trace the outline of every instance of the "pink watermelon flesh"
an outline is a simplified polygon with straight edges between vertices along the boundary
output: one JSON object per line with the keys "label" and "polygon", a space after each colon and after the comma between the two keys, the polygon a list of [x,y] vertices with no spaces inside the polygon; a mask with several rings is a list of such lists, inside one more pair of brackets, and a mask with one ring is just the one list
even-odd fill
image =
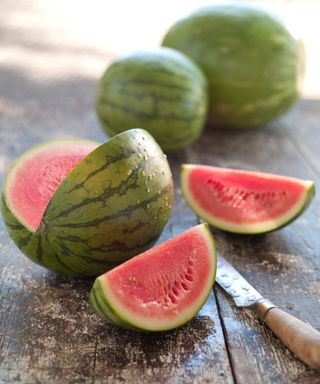
{"label": "pink watermelon flesh", "polygon": [[252,226],[266,222],[276,223],[279,218],[294,216],[305,206],[308,194],[313,187],[313,182],[287,177],[258,172],[253,172],[199,165],[184,165],[182,173],[182,187],[188,201],[198,214],[209,222],[218,220],[236,225]]}
{"label": "pink watermelon flesh", "polygon": [[206,223],[192,228],[178,236],[167,241],[141,254],[98,278],[111,305],[116,312],[121,313],[123,318],[137,326],[147,329],[160,326],[164,327],[173,322],[176,326],[192,318],[204,303],[214,283],[216,267],[216,258],[213,240]]}
{"label": "pink watermelon flesh", "polygon": [[17,218],[31,230],[36,231],[39,226],[41,219],[52,196],[63,180],[74,167],[87,155],[96,147],[96,143],[77,140],[61,140],[38,146],[24,155],[17,161],[8,175],[6,183],[6,195],[8,199],[7,203],[15,214]]}

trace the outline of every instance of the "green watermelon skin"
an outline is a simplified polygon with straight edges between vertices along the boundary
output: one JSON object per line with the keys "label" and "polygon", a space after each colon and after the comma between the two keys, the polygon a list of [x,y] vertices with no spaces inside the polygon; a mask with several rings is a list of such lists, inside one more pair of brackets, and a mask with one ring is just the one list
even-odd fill
{"label": "green watermelon skin", "polygon": [[300,68],[298,43],[282,23],[272,15],[257,7],[241,4],[226,4],[210,6],[196,11],[189,16],[179,21],[168,31],[163,40],[163,46],[174,48],[186,54],[202,68],[207,77],[209,85],[209,122],[213,125],[237,127],[248,127],[262,125],[278,117],[290,108],[297,99]]}
{"label": "green watermelon skin", "polygon": [[55,272],[73,276],[97,276],[150,247],[159,237],[170,215],[173,197],[173,186],[170,168],[166,158],[161,149],[148,133],[140,129],[134,129],[116,136],[94,150],[75,167],[63,181],[54,194],[43,216],[38,230],[33,232],[24,227],[9,209],[4,188],[1,198],[1,212],[9,234],[23,253],[36,263]]}
{"label": "green watermelon skin", "polygon": [[187,146],[199,137],[206,119],[208,99],[207,92],[207,82],[200,68],[187,57],[181,53],[166,47],[152,51],[139,51],[117,59],[105,72],[98,86],[96,102],[96,111],[102,126],[108,134],[112,136],[125,130],[135,127],[140,127],[150,132],[164,151],[173,151]]}

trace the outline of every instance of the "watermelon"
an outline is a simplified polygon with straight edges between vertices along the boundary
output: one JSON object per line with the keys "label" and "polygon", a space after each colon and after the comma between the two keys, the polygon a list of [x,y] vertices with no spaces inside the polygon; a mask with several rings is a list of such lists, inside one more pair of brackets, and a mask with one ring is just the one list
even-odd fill
{"label": "watermelon", "polygon": [[159,146],[147,132],[136,128],[121,134],[100,145],[94,142],[75,139],[51,141],[35,147],[24,154],[14,162],[5,179],[1,199],[1,209],[4,221],[10,235],[20,249],[34,262],[53,271],[74,276],[97,276],[149,247],[156,241],[168,219],[171,211],[173,191],[171,172],[165,156]]}
{"label": "watermelon", "polygon": [[202,165],[183,165],[181,173],[181,184],[183,195],[196,214],[215,227],[228,232],[251,234],[262,233],[274,230],[287,225],[301,214],[309,205],[314,195],[315,191],[313,182],[289,177],[265,173],[214,167]]}
{"label": "watermelon", "polygon": [[209,121],[212,125],[229,126],[237,128],[258,126],[266,123],[278,117],[290,108],[297,99],[298,80],[300,71],[300,46],[282,22],[266,11],[255,6],[241,3],[229,4],[212,5],[198,10],[177,22],[166,34],[162,44],[168,47],[174,48],[186,54],[202,68],[207,77],[209,85]]}
{"label": "watermelon", "polygon": [[98,88],[96,102],[96,111],[102,126],[106,131],[111,136],[133,127],[140,127],[148,130],[164,150],[171,151],[183,148],[198,138],[205,122],[207,110],[207,85],[205,77],[199,67],[183,54],[171,49],[163,48],[155,50],[135,52],[121,57],[112,63],[101,78]]}
{"label": "watermelon", "polygon": [[173,238],[139,255],[97,278],[90,293],[90,304],[99,316],[115,325],[143,331],[162,331],[172,329],[182,325],[194,317],[203,305],[212,289],[215,279],[217,260],[214,241],[206,223],[192,228]]}

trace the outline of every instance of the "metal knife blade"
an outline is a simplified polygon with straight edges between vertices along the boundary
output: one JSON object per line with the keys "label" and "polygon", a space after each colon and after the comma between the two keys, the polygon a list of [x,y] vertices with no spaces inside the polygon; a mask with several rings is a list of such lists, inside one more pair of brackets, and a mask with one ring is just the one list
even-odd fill
{"label": "metal knife blade", "polygon": [[249,284],[245,278],[223,257],[219,254],[218,256],[216,280],[221,287],[231,296],[238,307],[249,307],[262,302],[266,300],[253,286]]}

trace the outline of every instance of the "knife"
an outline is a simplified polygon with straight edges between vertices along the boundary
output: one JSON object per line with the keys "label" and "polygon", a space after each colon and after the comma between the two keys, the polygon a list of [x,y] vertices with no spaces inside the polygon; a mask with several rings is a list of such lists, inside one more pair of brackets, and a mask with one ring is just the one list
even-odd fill
{"label": "knife", "polygon": [[278,337],[282,342],[304,362],[313,368],[320,369],[320,332],[308,324],[285,312],[260,294],[254,287],[250,285],[244,277],[228,262],[219,254],[218,260],[216,280],[221,287],[232,297],[237,307],[240,307],[252,309],[255,313]]}

